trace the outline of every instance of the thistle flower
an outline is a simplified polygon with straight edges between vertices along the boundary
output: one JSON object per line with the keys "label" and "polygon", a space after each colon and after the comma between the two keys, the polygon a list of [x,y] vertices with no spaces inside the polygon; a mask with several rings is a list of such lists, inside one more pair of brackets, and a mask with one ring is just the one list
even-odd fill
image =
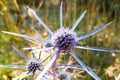
{"label": "thistle flower", "polygon": [[17,68],[22,69],[20,68],[25,69],[28,71],[26,72],[25,72],[21,75],[15,78],[12,79],[15,80],[19,79],[20,80],[25,77],[31,74],[32,74],[32,78],[31,76],[30,80],[34,80],[33,79],[35,72],[37,72],[37,70],[41,72],[43,68],[43,67],[42,63],[46,61],[50,56],[48,56],[45,60],[41,61],[40,60],[40,56],[41,52],[39,55],[39,58],[37,58],[34,54],[33,52],[32,55],[32,59],[30,59],[27,57],[21,52],[13,46],[14,50],[22,57],[25,59],[27,63],[26,66],[22,66],[18,65],[20,66],[14,65],[8,65],[4,66],[0,65],[0,68],[4,67],[5,68]]}
{"label": "thistle flower", "polygon": [[[36,80],[37,80],[41,79],[44,74],[46,73],[49,68],[53,66],[56,60],[60,54],[60,52],[65,51],[63,52],[67,51],[71,52],[70,53],[74,58],[81,66],[84,70],[88,72],[95,80],[100,80],[100,78],[89,68],[76,56],[72,50],[74,48],[86,49],[91,50],[101,51],[110,52],[120,52],[119,50],[112,50],[104,48],[88,47],[82,46],[78,46],[76,45],[78,41],[79,41],[86,38],[91,36],[102,30],[107,27],[107,26],[111,24],[111,22],[103,26],[102,26],[99,28],[85,35],[78,37],[77,37],[75,32],[74,31],[74,30],[80,22],[84,16],[86,12],[86,11],[83,13],[73,25],[71,29],[65,28],[63,27],[62,20],[62,4],[61,2],[60,11],[60,29],[59,29],[53,33],[53,31],[52,33],[48,27],[48,30],[46,29],[51,35],[52,36],[50,41],[54,48],[58,48],[57,49],[56,53],[53,58],[41,73]],[[36,15],[34,15],[36,18],[37,20],[38,16]],[[38,20],[41,24],[43,24],[42,22]]]}
{"label": "thistle flower", "polygon": [[95,80],[100,80],[100,78],[85,64],[76,56],[72,50],[72,49],[76,49],[77,48],[82,49],[93,50],[98,51],[113,52],[120,52],[120,50],[114,50],[103,48],[92,47],[80,46],[77,45],[77,42],[93,35],[99,32],[110,25],[112,22],[106,24],[102,26],[97,29],[96,29],[89,33],[79,37],[76,36],[76,32],[74,32],[75,29],[81,21],[85,15],[87,11],[83,12],[83,13],[73,25],[71,29],[65,28],[63,27],[62,18],[62,4],[61,2],[60,11],[60,29],[56,30],[58,31],[53,32],[49,29],[45,23],[41,20],[34,10],[28,7],[28,13],[33,16],[31,17],[37,18],[35,19],[39,21],[37,22],[40,22],[43,27],[47,30],[51,37],[51,39],[45,40],[37,38],[36,38],[29,36],[15,33],[9,32],[4,31],[4,33],[7,33],[12,35],[19,36],[32,41],[40,41],[44,43],[44,44],[48,44],[51,46],[47,47],[43,48],[45,49],[39,49],[37,48],[33,50],[33,52],[36,51],[48,50],[52,49],[56,51],[55,55],[53,57],[50,62],[49,62],[41,73],[37,78],[36,80],[38,80],[42,79],[43,75],[45,75],[45,74],[49,69],[50,68],[54,66],[56,61],[62,51],[63,52],[69,51],[71,55],[86,72],[90,74]]}

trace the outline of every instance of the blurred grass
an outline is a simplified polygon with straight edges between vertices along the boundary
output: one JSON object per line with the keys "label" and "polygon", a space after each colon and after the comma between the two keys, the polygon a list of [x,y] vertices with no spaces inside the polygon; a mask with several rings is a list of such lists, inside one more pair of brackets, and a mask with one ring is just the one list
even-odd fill
{"label": "blurred grass", "polygon": [[[59,10],[60,0],[51,0],[47,1],[43,0],[15,0],[7,0],[9,1],[4,0],[0,0],[0,46],[1,46],[0,51],[0,65],[9,64],[23,64],[24,60],[17,54],[12,49],[11,45],[14,45],[22,51],[23,51],[22,48],[30,45],[30,43],[21,38],[5,34],[1,32],[1,31],[5,30],[6,31],[12,31],[12,32],[28,34],[34,36],[36,35],[30,27],[32,25],[33,25],[39,30],[40,34],[46,38],[46,33],[45,29],[40,26],[37,21],[32,21],[29,17],[27,13],[25,5],[26,6],[27,5],[37,10],[38,15],[40,16],[45,23],[49,26],[52,31],[54,31],[59,28]],[[65,28],[66,26],[70,28],[80,15],[86,10],[87,10],[87,14],[86,15],[82,21],[78,26],[75,31],[77,32],[78,36],[88,33],[93,30],[111,21],[113,21],[113,23],[108,27],[102,31],[98,33],[93,36],[79,42],[78,44],[81,45],[89,46],[102,47],[114,49],[120,49],[120,21],[120,1],[118,0],[108,0],[110,1],[104,0],[63,0],[63,21]],[[96,73],[100,76],[102,80],[114,80],[113,75],[112,76],[108,75],[111,73],[115,74],[117,76],[120,71],[120,68],[116,71],[112,71],[107,74],[105,74],[105,72],[108,68],[112,66],[114,69],[115,65],[120,65],[120,54],[118,53],[110,53],[94,51],[82,50],[74,50],[76,51],[76,55],[82,60],[89,66],[93,69],[97,69]],[[11,71],[15,71],[11,69],[0,69],[0,80],[8,80],[12,78],[10,77],[15,77],[15,75],[11,75]],[[87,79],[84,80],[92,80],[92,79],[86,72]],[[24,53],[26,53],[25,50]]]}

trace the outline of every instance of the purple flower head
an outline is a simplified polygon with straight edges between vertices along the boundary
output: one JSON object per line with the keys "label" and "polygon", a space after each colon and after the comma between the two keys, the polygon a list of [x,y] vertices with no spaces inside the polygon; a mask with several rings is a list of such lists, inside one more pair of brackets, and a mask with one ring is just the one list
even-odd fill
{"label": "purple flower head", "polygon": [[0,64],[0,67],[9,68],[16,68],[25,69],[28,71],[19,76],[15,78],[12,79],[14,80],[18,80],[19,79],[20,80],[29,75],[30,74],[32,74],[32,78],[31,76],[30,80],[34,80],[33,79],[35,72],[37,72],[37,70],[41,72],[43,68],[43,67],[42,63],[46,61],[50,56],[49,56],[44,60],[41,62],[40,60],[40,56],[41,52],[39,55],[39,58],[37,58],[34,54],[33,52],[32,55],[32,59],[30,59],[17,49],[13,46],[14,50],[22,57],[26,60],[27,63],[26,66],[22,66],[18,65],[20,66],[15,65],[11,65],[1,66]]}
{"label": "purple flower head", "polygon": [[35,70],[37,70],[41,71],[42,67],[42,65],[39,61],[32,59],[34,60],[29,60],[26,67],[29,73],[33,73],[37,71]]}
{"label": "purple flower head", "polygon": [[66,28],[61,28],[59,29],[53,34],[51,39],[52,43],[52,45],[60,51],[64,51],[65,53],[66,50],[70,50],[76,46],[76,41],[77,37],[76,39],[76,33],[75,33],[67,28],[65,29]]}
{"label": "purple flower head", "polygon": [[[48,41],[54,46],[52,47],[51,47],[51,49],[55,48],[57,48],[57,50],[54,56],[51,60],[46,66],[39,76],[38,76],[36,80],[38,80],[42,78],[44,74],[48,71],[48,69],[54,65],[55,65],[55,63],[61,52],[64,52],[68,50],[75,60],[80,64],[83,69],[87,72],[96,80],[100,80],[100,78],[88,67],[76,56],[72,50],[73,47],[74,49],[77,48],[83,49],[94,50],[98,51],[113,52],[120,52],[119,50],[112,50],[104,48],[89,47],[79,46],[76,45],[78,41],[79,41],[86,38],[91,36],[99,32],[105,28],[109,25],[111,24],[111,22],[95,30],[94,30],[91,32],[82,36],[78,37],[77,37],[75,32],[74,31],[77,26],[81,21],[82,19],[85,15],[86,11],[83,13],[73,25],[71,29],[65,28],[63,27],[62,20],[62,4],[61,2],[60,11],[60,29],[59,29],[53,33],[43,22],[35,13],[33,13],[36,18],[43,26],[48,32],[51,35],[51,39]],[[45,50],[46,50],[50,49],[50,48],[46,48]]]}

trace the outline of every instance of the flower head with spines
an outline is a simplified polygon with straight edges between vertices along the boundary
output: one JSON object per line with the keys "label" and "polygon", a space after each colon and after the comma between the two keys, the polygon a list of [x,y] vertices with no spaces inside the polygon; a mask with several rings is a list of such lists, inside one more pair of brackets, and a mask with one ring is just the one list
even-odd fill
{"label": "flower head with spines", "polygon": [[88,67],[76,56],[72,50],[72,49],[76,49],[77,48],[82,49],[93,50],[98,51],[113,52],[120,52],[120,50],[114,50],[103,48],[91,47],[81,46],[77,46],[77,42],[81,40],[91,36],[99,32],[110,25],[113,22],[108,23],[103,26],[102,26],[97,29],[96,29],[89,33],[79,37],[76,36],[76,32],[74,32],[75,29],[81,21],[87,11],[83,12],[83,13],[73,25],[71,29],[65,28],[63,27],[62,18],[62,4],[61,2],[60,11],[60,29],[56,30],[58,31],[52,32],[36,13],[34,10],[28,7],[28,13],[35,17],[37,21],[38,19],[38,22],[40,22],[42,26],[46,29],[51,36],[51,39],[45,40],[37,38],[36,38],[29,36],[19,34],[15,33],[9,32],[4,31],[4,33],[7,33],[12,35],[19,36],[25,38],[29,40],[36,41],[40,41],[44,43],[44,44],[48,44],[51,46],[47,47],[43,48],[45,49],[39,49],[37,48],[32,51],[32,52],[37,51],[47,50],[51,49],[56,50],[56,49],[53,48],[57,48],[56,54],[55,52],[55,54],[51,60],[46,66],[39,76],[38,76],[36,80],[40,80],[45,74],[49,69],[50,68],[54,65],[55,65],[55,63],[61,52],[64,52],[68,50],[73,57],[84,70],[88,73],[96,80],[100,80],[100,78]]}
{"label": "flower head with spines", "polygon": [[39,58],[38,58],[33,54],[35,53],[32,53],[32,57],[34,58],[30,59],[17,49],[13,46],[14,50],[22,57],[26,60],[27,63],[26,66],[22,66],[12,65],[8,65],[4,66],[0,65],[0,69],[1,67],[8,68],[18,68],[19,69],[20,68],[25,69],[28,71],[26,72],[25,72],[21,75],[15,78],[12,79],[14,80],[18,80],[19,79],[20,80],[29,75],[30,74],[32,74],[32,78],[31,76],[30,80],[34,80],[33,79],[35,72],[40,71],[41,72],[43,68],[43,67],[42,63],[46,61],[50,56],[48,56],[45,60],[41,61],[40,60],[40,56],[41,52],[39,55]]}
{"label": "flower head with spines", "polygon": [[65,51],[64,52],[67,50],[71,50],[69,49],[75,48],[76,44],[76,33],[72,31],[67,28],[65,29],[66,28],[61,28],[58,30],[52,35],[51,42],[54,47],[61,51]]}
{"label": "flower head with spines", "polygon": [[29,60],[26,67],[27,67],[28,72],[31,73],[35,73],[37,71],[35,70],[40,70],[41,72],[41,68],[42,66],[40,62],[34,59],[33,60]]}

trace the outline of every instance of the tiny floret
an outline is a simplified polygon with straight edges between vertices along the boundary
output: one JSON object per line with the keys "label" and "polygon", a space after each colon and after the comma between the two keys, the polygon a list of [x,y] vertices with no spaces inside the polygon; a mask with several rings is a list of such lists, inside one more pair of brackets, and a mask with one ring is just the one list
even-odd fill
{"label": "tiny floret", "polygon": [[56,48],[61,51],[64,51],[69,50],[75,47],[76,45],[76,40],[77,36],[76,38],[76,33],[71,30],[67,28],[61,28],[57,30],[53,35],[51,39],[52,43],[52,45]]}

